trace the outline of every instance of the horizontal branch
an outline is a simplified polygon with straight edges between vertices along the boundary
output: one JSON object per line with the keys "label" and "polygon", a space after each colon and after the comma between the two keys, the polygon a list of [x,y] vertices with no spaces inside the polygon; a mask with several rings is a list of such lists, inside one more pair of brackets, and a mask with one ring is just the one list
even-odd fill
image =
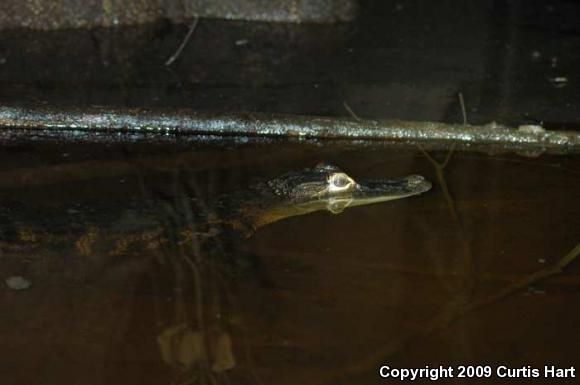
{"label": "horizontal branch", "polygon": [[7,140],[15,136],[21,139],[27,135],[36,139],[49,138],[63,140],[89,140],[104,136],[111,141],[143,141],[161,136],[184,138],[199,136],[261,137],[306,140],[346,141],[352,144],[364,146],[386,143],[430,144],[444,148],[454,144],[464,147],[509,149],[519,151],[543,151],[565,153],[580,152],[580,133],[571,131],[547,131],[538,126],[524,126],[513,128],[491,124],[480,126],[414,121],[390,120],[359,120],[350,118],[274,115],[251,113],[215,114],[181,110],[118,109],[101,107],[59,109],[48,107],[26,107],[0,106],[0,140]]}

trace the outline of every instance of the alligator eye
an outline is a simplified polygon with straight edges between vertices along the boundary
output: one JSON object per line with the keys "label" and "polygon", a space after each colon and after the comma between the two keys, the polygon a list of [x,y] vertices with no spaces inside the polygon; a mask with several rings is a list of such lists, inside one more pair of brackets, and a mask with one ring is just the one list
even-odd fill
{"label": "alligator eye", "polygon": [[343,173],[334,173],[329,177],[328,182],[328,192],[332,194],[333,193],[343,193],[350,190],[352,186],[357,185],[347,174]]}
{"label": "alligator eye", "polygon": [[334,178],[333,177],[332,183],[337,187],[344,187],[348,185],[350,181],[346,176],[342,175],[339,175]]}

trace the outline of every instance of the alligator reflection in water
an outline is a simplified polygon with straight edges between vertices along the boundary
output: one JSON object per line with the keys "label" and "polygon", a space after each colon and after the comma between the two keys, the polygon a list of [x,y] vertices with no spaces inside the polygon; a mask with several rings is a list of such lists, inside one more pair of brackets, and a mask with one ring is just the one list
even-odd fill
{"label": "alligator reflection in water", "polygon": [[[88,208],[81,206],[59,208],[66,218],[32,211],[23,206],[5,204],[3,210],[12,225],[3,227],[5,241],[1,245],[3,251],[29,251],[40,248],[71,250],[82,256],[104,256],[109,259],[133,254],[151,256],[151,272],[156,274],[157,287],[174,287],[172,309],[164,308],[165,304],[158,304],[156,312],[158,334],[157,342],[163,360],[175,370],[174,383],[215,382],[225,375],[233,376],[231,369],[237,366],[232,337],[237,322],[231,295],[234,278],[247,268],[264,278],[258,261],[233,252],[234,240],[249,236],[260,227],[286,218],[322,210],[339,213],[346,208],[413,196],[429,190],[432,185],[422,177],[415,175],[397,180],[356,181],[332,164],[319,164],[315,168],[292,172],[253,186],[247,190],[223,196],[214,201],[203,199],[203,193],[197,184],[177,169],[170,194],[157,191],[142,180],[142,192],[148,198],[125,202],[120,220],[119,211],[109,206]],[[165,297],[160,289],[157,298]]]}

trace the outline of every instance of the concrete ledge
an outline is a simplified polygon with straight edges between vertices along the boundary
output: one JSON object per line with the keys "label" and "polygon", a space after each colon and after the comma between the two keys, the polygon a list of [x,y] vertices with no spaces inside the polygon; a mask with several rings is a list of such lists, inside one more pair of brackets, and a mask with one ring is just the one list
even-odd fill
{"label": "concrete ledge", "polygon": [[117,25],[141,24],[165,18],[175,22],[180,22],[195,17],[278,22],[313,23],[334,23],[353,19],[356,14],[358,0],[184,0],[49,0],[2,0],[0,6],[0,29],[27,28],[46,30],[87,27],[107,27]]}

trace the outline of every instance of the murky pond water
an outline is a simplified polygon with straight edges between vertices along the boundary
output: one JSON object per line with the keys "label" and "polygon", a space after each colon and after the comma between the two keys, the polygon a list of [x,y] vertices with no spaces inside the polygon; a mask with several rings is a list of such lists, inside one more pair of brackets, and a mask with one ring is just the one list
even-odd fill
{"label": "murky pond water", "polygon": [[[579,242],[580,206],[576,198],[580,185],[579,157],[547,156],[536,158],[456,152],[439,174],[433,161],[443,162],[447,153],[426,154],[415,148],[363,151],[304,148],[297,145],[262,146],[226,150],[103,146],[100,150],[44,144],[4,148],[0,170],[0,269],[2,273],[0,333],[2,383],[163,384],[215,383],[234,384],[323,384],[386,383],[378,374],[380,366],[415,368],[473,364],[511,367],[574,366],[580,339],[580,313],[575,305],[579,301],[580,265],[569,254]],[[218,225],[232,213],[216,206],[216,199],[249,189],[252,184],[323,161],[333,162],[357,180],[393,178],[420,173],[433,183],[433,189],[421,195],[383,203],[350,208],[337,215],[322,210],[269,223],[248,237],[235,231],[223,231]]]}
{"label": "murky pond water", "polygon": [[[444,168],[447,152],[426,153],[413,146],[354,150],[287,143],[215,147],[179,142],[169,145],[56,144],[39,134],[22,144],[8,131],[0,150],[0,384],[158,385],[163,384],[383,384],[401,381],[380,377],[379,368],[454,367],[454,377],[437,383],[502,383],[496,368],[522,369],[509,383],[546,382],[543,366],[579,369],[580,323],[580,249],[580,159],[578,155],[529,157],[456,151]],[[464,116],[457,94],[463,95],[469,123],[543,124],[548,129],[578,130],[579,6],[570,0],[544,2],[483,0],[447,2],[361,0],[361,15],[354,23],[329,26],[248,23],[202,20],[179,60],[169,69],[164,64],[183,40],[189,25],[175,26],[162,22],[140,27],[120,27],[109,30],[3,31],[0,37],[0,103],[186,109],[223,113],[244,111],[347,117],[349,108],[362,118],[387,118],[458,123]],[[268,203],[251,186],[294,170],[315,166],[320,161],[333,162],[357,181],[422,175],[434,184],[430,191],[409,198],[349,208],[336,215],[324,210],[282,219],[291,206],[275,211],[250,235],[247,219]],[[492,377],[466,380],[459,377],[458,365],[491,366]],[[560,384],[579,383],[577,376],[556,380]],[[542,371],[539,379],[528,378],[534,368]]]}

